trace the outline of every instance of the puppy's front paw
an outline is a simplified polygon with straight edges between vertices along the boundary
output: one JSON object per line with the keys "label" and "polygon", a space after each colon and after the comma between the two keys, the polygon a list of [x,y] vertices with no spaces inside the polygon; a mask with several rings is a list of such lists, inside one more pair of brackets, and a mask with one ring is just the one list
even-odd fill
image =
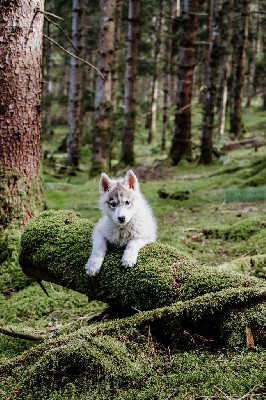
{"label": "puppy's front paw", "polygon": [[100,271],[103,261],[102,257],[95,257],[91,256],[88,261],[86,265],[85,264],[85,268],[87,275],[92,276],[94,276]]}
{"label": "puppy's front paw", "polygon": [[137,256],[139,255],[132,252],[125,251],[122,258],[122,265],[125,267],[131,267],[135,265],[137,261]]}

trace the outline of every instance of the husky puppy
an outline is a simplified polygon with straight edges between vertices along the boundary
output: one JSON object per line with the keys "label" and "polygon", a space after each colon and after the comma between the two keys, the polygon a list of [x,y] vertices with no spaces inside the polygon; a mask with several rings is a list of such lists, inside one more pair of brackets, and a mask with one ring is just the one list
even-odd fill
{"label": "husky puppy", "polygon": [[123,266],[128,267],[133,267],[136,263],[139,250],[147,244],[156,241],[156,237],[157,225],[151,209],[149,205],[140,192],[138,180],[132,170],[129,170],[123,179],[111,179],[104,173],[102,173],[99,184],[100,198],[100,206],[103,216],[95,227],[92,237],[93,241],[92,253],[86,265],[86,273],[91,276],[96,275],[100,270],[106,254],[108,243],[117,247],[125,247],[122,259]]}

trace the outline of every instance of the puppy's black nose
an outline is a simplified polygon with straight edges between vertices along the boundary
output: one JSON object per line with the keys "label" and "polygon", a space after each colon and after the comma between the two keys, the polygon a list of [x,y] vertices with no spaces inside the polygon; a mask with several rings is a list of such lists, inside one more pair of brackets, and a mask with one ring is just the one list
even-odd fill
{"label": "puppy's black nose", "polygon": [[125,221],[125,217],[123,216],[119,217],[118,216],[118,220],[120,223],[124,223]]}

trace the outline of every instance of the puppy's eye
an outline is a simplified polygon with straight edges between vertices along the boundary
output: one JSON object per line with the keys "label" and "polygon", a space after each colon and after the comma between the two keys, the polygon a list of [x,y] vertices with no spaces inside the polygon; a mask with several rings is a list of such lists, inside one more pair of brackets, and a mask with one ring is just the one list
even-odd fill
{"label": "puppy's eye", "polygon": [[109,203],[112,208],[116,207],[116,202],[114,201],[110,201],[110,203]]}
{"label": "puppy's eye", "polygon": [[126,202],[125,200],[125,205],[129,206],[130,205],[130,201],[128,199]]}

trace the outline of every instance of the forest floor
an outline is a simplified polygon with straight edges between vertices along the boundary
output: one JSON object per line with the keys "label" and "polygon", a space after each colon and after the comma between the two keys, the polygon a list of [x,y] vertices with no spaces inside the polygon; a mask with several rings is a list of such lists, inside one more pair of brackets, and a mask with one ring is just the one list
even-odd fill
{"label": "forest floor", "polygon": [[[177,167],[171,167],[165,157],[142,157],[147,161],[138,165],[134,170],[139,177],[141,189],[151,206],[158,221],[158,240],[187,252],[202,263],[217,267],[241,257],[266,255],[266,146],[261,146],[256,151],[252,148],[243,148],[232,151],[209,167],[183,162]],[[56,394],[48,399],[103,399],[107,398],[132,399],[260,399],[266,398],[266,354],[265,349],[256,347],[251,350],[244,348],[222,349],[211,351],[198,344],[192,350],[173,353],[153,348],[149,354],[143,354],[152,365],[152,374],[145,375],[145,384],[139,391],[137,383],[128,388],[122,386],[116,390],[104,387],[83,395],[75,395],[75,389],[68,388],[64,394]],[[13,230],[9,235],[8,251],[0,256],[0,262],[2,277],[0,302],[1,306],[1,327],[8,330],[52,340],[59,335],[86,327],[89,320],[105,308],[105,304],[97,302],[88,302],[87,297],[59,286],[44,283],[49,294],[48,298],[38,285],[24,276],[18,266],[18,252],[19,232]],[[100,215],[98,207],[98,178],[88,179],[87,171],[81,171],[74,175],[55,171],[47,161],[44,170],[47,209],[71,209],[96,223]],[[2,364],[36,345],[34,341],[11,337],[3,334],[0,338]],[[264,264],[259,266],[248,264],[245,273],[255,275],[262,279],[266,278],[265,257]],[[0,385],[0,398],[7,398]],[[5,248],[5,238],[1,238],[0,247]]]}

